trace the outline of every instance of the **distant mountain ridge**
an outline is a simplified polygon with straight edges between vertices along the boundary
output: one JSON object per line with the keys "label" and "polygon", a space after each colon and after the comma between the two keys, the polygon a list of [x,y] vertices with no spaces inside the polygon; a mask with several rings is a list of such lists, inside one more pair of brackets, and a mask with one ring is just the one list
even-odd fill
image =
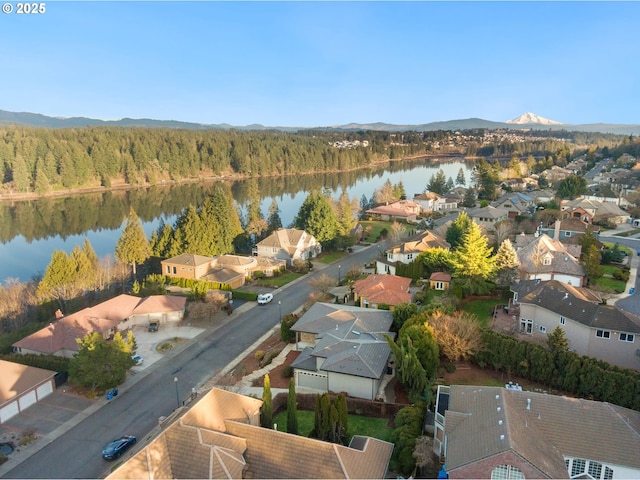
{"label": "distant mountain ridge", "polygon": [[332,126],[300,127],[265,126],[258,124],[243,126],[235,126],[227,124],[205,124],[172,120],[138,119],[125,118],[118,120],[103,120],[80,117],[61,118],[26,112],[13,112],[0,110],[0,126],[7,125],[18,125],[48,128],[79,128],[89,126],[107,126],[194,129],[200,130],[214,129],[263,130],[295,131],[312,129],[331,130],[366,130],[396,132],[401,131],[465,130],[476,129],[509,129],[560,130],[611,133],[616,134],[640,136],[640,124],[607,124],[603,123],[572,125],[553,121],[528,112],[515,119],[504,122],[498,122],[475,118],[463,119],[417,124],[396,125],[381,122],[367,123],[352,123]]}

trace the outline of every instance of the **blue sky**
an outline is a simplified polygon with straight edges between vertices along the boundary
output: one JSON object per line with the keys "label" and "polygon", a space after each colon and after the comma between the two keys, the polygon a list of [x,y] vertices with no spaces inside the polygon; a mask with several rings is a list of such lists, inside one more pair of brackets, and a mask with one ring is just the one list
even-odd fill
{"label": "blue sky", "polygon": [[0,16],[0,63],[2,70],[0,109],[41,113],[53,116],[83,116],[103,119],[146,118],[240,125],[256,123],[272,126],[316,126],[376,122],[411,124],[475,117],[502,122],[528,111],[565,123],[640,123],[640,2],[266,2],[71,2],[47,1],[45,14],[33,15],[4,14]]}

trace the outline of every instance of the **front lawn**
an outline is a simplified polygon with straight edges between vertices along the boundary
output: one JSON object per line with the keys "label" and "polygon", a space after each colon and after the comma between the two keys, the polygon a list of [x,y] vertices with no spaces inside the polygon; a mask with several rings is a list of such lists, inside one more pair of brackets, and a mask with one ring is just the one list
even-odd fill
{"label": "front lawn", "polygon": [[481,327],[488,327],[492,320],[492,314],[496,305],[501,304],[505,304],[505,300],[495,299],[477,299],[469,302],[462,306],[462,311],[474,314],[478,319]]}
{"label": "front lawn", "polygon": [[[391,442],[391,436],[393,429],[388,426],[388,420],[384,418],[375,418],[349,414],[348,417],[348,427],[349,435],[361,435],[368,436],[389,442]],[[314,422],[314,411],[298,410],[297,415],[299,435],[308,437],[313,428]],[[274,423],[276,423],[278,431],[286,432],[287,412],[286,409],[274,417]]]}
{"label": "front lawn", "polygon": [[363,242],[374,243],[378,241],[382,230],[385,229],[391,232],[392,222],[374,221],[360,221],[361,224],[364,230],[364,235]]}
{"label": "front lawn", "polygon": [[342,258],[348,254],[345,252],[335,251],[333,252],[323,253],[317,260],[321,263],[326,264],[330,264]]}
{"label": "front lawn", "polygon": [[301,277],[303,275],[299,273],[290,272],[286,272],[278,276],[259,279],[255,281],[255,284],[259,286],[279,288]]}
{"label": "front lawn", "polygon": [[625,291],[626,287],[626,282],[606,277],[601,277],[596,279],[592,282],[592,286],[595,290],[607,292],[611,291],[615,291],[617,293],[621,293]]}

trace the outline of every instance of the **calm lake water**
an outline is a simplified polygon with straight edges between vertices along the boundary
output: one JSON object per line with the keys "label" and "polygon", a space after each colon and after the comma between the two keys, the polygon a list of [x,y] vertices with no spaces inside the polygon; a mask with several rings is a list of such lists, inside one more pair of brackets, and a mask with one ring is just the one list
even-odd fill
{"label": "calm lake water", "polygon": [[[54,250],[64,250],[69,254],[76,245],[80,245],[88,238],[99,258],[114,254],[116,243],[120,237],[125,223],[129,205],[133,205],[142,221],[145,232],[149,237],[162,221],[172,225],[181,209],[196,201],[200,192],[194,195],[185,195],[184,190],[176,187],[159,193],[149,193],[145,198],[145,191],[134,191],[105,203],[104,197],[95,212],[89,206],[95,203],[95,195],[79,196],[74,198],[73,203],[77,207],[63,207],[62,203],[49,201],[50,214],[42,204],[45,200],[1,205],[0,228],[2,239],[0,246],[0,283],[4,284],[10,278],[28,282],[33,276],[43,274]],[[460,167],[465,170],[467,186],[471,181],[471,164],[461,161],[449,161],[445,163],[432,160],[394,162],[380,169],[309,177],[284,180],[275,179],[260,192],[263,213],[266,217],[273,199],[277,200],[283,225],[290,225],[311,188],[323,187],[331,190],[336,199],[344,189],[351,198],[361,199],[363,194],[368,198],[388,180],[393,184],[403,182],[408,199],[423,192],[431,176],[442,168],[447,177],[455,179]],[[232,191],[240,209],[244,206],[247,180],[232,183]],[[56,225],[49,225],[48,219],[58,214],[65,209]],[[84,219],[90,212],[94,215],[95,219]],[[39,228],[46,223],[47,229]],[[164,203],[172,205],[163,208]]]}

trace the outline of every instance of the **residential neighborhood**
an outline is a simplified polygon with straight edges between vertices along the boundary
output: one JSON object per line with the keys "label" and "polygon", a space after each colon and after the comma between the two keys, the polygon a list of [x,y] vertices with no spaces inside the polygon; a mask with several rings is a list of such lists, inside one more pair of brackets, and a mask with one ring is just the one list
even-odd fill
{"label": "residential neighborhood", "polygon": [[[640,247],[629,247],[640,235],[634,205],[581,191],[563,199],[559,192],[573,189],[587,169],[586,159],[550,167],[524,179],[525,163],[513,160],[500,174],[488,171],[472,186],[442,186],[434,176],[426,185],[439,189],[363,206],[356,216],[326,197],[312,192],[300,210],[319,223],[306,222],[300,213],[295,224],[248,235],[245,252],[209,250],[206,243],[185,243],[189,211],[169,230],[158,231],[148,244],[155,261],[128,259],[143,268],[120,293],[83,308],[67,310],[64,302],[41,328],[11,343],[12,361],[2,359],[2,370],[12,373],[0,384],[0,427],[19,429],[33,408],[47,408],[63,385],[89,397],[95,409],[104,409],[136,394],[136,385],[162,371],[174,408],[155,419],[152,431],[137,434],[137,442],[105,476],[111,478],[385,478],[391,475],[431,478],[632,478],[640,469],[633,454],[640,440],[636,385],[639,362],[640,310],[634,302]],[[339,407],[349,416],[387,420],[381,438],[349,430],[349,435],[340,437]],[[199,382],[185,386],[186,369],[205,354],[216,357],[213,348],[236,352]],[[504,386],[448,383],[470,371],[498,372]],[[621,436],[625,448],[597,448],[593,442],[571,442],[594,431]],[[101,384],[91,380],[90,364],[98,367],[100,350],[113,364]],[[65,361],[65,378],[50,359],[51,369],[25,365],[37,357]],[[382,199],[402,186],[385,184],[372,198]],[[294,423],[298,417],[315,426],[303,434]],[[599,175],[598,181],[616,183],[617,175]],[[319,434],[325,421],[334,440]],[[77,253],[91,259],[89,245]],[[136,217],[128,217],[128,228],[136,228]],[[67,422],[83,422],[80,411]],[[541,177],[548,188],[537,189]],[[330,225],[335,237],[325,236]],[[184,356],[181,366],[171,364]]]}

